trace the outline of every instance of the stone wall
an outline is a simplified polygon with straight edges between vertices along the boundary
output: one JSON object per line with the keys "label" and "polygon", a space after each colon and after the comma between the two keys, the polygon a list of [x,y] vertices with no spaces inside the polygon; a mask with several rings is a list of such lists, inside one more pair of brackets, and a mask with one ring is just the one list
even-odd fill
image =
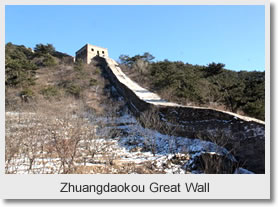
{"label": "stone wall", "polygon": [[[243,117],[229,112],[225,112],[212,109],[197,107],[175,106],[155,105],[147,102],[139,98],[128,86],[121,82],[117,76],[113,72],[115,65],[103,58],[96,58],[105,70],[108,75],[108,77],[117,90],[125,99],[128,104],[130,109],[141,122],[144,125],[148,127],[154,128],[162,133],[166,133],[168,132],[174,135],[190,138],[196,138],[214,142],[230,151],[238,161],[240,166],[259,174],[265,173],[265,125],[262,121],[246,117]],[[150,117],[158,121],[154,122],[150,120]]]}

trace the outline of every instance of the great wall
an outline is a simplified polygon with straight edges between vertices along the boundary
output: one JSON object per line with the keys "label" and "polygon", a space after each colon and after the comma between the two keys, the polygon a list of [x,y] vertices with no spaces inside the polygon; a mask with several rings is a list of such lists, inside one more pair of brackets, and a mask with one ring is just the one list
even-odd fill
{"label": "great wall", "polygon": [[[155,129],[162,133],[167,133],[164,128],[168,128],[168,133],[175,135],[193,139],[196,138],[207,141],[213,141],[218,144],[224,146],[236,158],[237,162],[230,165],[232,167],[238,167],[232,165],[242,165],[247,169],[255,173],[260,174],[265,173],[265,122],[252,118],[238,115],[230,112],[207,108],[203,107],[185,106],[169,102],[160,98],[157,94],[150,92],[133,81],[123,73],[117,62],[107,56],[98,56],[88,58],[93,59],[102,67],[108,78],[121,96],[123,96],[133,114],[139,119],[143,126],[147,124],[149,128]],[[153,119],[158,120],[159,124],[149,124],[150,120],[144,116],[149,113]],[[208,159],[216,159],[212,156],[209,156]]]}

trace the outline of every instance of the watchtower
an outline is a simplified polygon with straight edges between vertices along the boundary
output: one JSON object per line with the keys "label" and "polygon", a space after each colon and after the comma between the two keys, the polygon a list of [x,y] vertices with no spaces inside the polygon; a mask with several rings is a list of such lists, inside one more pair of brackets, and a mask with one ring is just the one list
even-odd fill
{"label": "watchtower", "polygon": [[102,57],[108,57],[108,50],[109,49],[96,46],[89,44],[87,44],[84,46],[76,52],[76,60],[80,59],[85,62],[85,63],[90,64],[93,58],[97,56]]}

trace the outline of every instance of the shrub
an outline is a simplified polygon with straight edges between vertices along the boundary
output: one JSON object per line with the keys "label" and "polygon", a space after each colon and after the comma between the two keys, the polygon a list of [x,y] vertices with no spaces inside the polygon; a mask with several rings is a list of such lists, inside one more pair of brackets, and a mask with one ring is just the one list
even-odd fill
{"label": "shrub", "polygon": [[72,95],[77,98],[80,98],[81,92],[81,87],[77,85],[73,84],[69,84],[66,89],[66,92]]}
{"label": "shrub", "polygon": [[6,86],[15,87],[21,86],[23,87],[27,87],[35,84],[35,80],[36,80],[35,76],[36,74],[37,66],[31,62],[31,58],[33,57],[33,54],[31,50],[26,48],[23,46],[19,46],[8,43],[7,45],[6,43],[5,54],[5,82]]}
{"label": "shrub", "polygon": [[29,88],[26,88],[22,90],[19,94],[20,97],[23,102],[29,102],[31,98],[32,100],[34,96],[35,95],[33,91]]}
{"label": "shrub", "polygon": [[102,74],[101,73],[101,70],[99,68],[95,68],[93,71],[93,74],[98,75]]}
{"label": "shrub", "polygon": [[40,66],[49,67],[53,66],[57,64],[57,62],[55,59],[55,58],[60,60],[62,62],[67,64],[71,64],[73,62],[73,58],[69,55],[65,53],[60,52],[55,50],[55,47],[51,44],[45,44],[47,45],[41,44],[37,44],[35,48],[34,49],[34,56],[40,59],[41,57],[42,59],[41,61],[37,61],[37,64]]}
{"label": "shrub", "polygon": [[225,64],[219,63],[217,63],[217,64],[213,62],[209,64],[206,69],[206,74],[207,72],[206,76],[208,76],[206,77],[216,75],[222,72],[224,67],[225,67]]}
{"label": "shrub", "polygon": [[265,113],[264,100],[257,100],[254,102],[250,102],[245,105],[243,109],[243,112],[251,116],[256,117],[262,120],[266,119],[265,118]]}
{"label": "shrub", "polygon": [[47,67],[51,67],[56,65],[58,63],[54,60],[56,59],[52,56],[53,55],[47,54],[43,56],[42,65],[42,66]]}
{"label": "shrub", "polygon": [[41,44],[37,44],[34,49],[35,55],[38,56],[50,55],[54,54],[56,50],[55,49],[53,45],[51,44],[45,44],[47,45]]}
{"label": "shrub", "polygon": [[89,85],[91,86],[95,86],[99,83],[98,82],[96,79],[92,78],[91,78],[89,82]]}
{"label": "shrub", "polygon": [[82,71],[84,68],[84,64],[81,60],[77,60],[74,65],[74,70],[78,71]]}
{"label": "shrub", "polygon": [[57,87],[55,86],[48,86],[41,90],[41,94],[46,98],[49,99],[58,95],[59,95],[59,91]]}

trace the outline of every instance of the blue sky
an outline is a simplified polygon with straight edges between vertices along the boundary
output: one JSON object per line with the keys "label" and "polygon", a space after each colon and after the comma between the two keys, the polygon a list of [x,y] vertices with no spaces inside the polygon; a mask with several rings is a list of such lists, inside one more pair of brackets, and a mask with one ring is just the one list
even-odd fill
{"label": "blue sky", "polygon": [[5,15],[5,41],[34,48],[37,43],[52,43],[57,50],[74,56],[76,51],[87,43],[108,48],[109,56],[117,60],[122,53],[131,56],[148,52],[155,56],[156,61],[167,59],[171,61],[181,61],[193,64],[206,65],[212,62],[220,62],[226,64],[225,68],[235,70],[265,70],[265,29],[264,6],[139,6],[56,6],[24,6],[6,6]]}

